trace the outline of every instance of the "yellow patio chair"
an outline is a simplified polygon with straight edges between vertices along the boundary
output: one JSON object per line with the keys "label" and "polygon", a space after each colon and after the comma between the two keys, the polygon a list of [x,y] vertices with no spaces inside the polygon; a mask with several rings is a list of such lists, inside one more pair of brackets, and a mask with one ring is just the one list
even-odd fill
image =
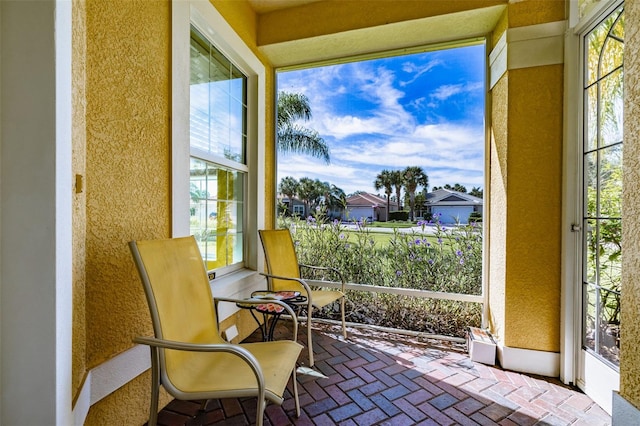
{"label": "yellow patio chair", "polygon": [[[302,295],[307,297],[306,307],[307,315],[307,340],[310,366],[314,366],[311,327],[312,308],[321,308],[339,300],[340,304],[342,324],[342,337],[347,338],[345,323],[345,282],[341,272],[334,268],[299,264],[289,229],[280,229],[278,230],[258,230],[265,255],[268,270],[266,274],[269,291],[281,291],[288,290],[299,291]],[[342,285],[340,290],[313,290],[301,275],[301,268],[308,268],[318,270],[330,270],[338,276]]]}
{"label": "yellow patio chair", "polygon": [[[198,245],[193,237],[146,241],[131,241],[129,245],[143,285],[151,315],[155,337],[135,337],[134,342],[151,346],[152,386],[149,425],[156,425],[157,420],[159,388],[161,384],[174,398],[182,400],[204,400],[203,405],[210,399],[245,397],[257,397],[256,425],[262,425],[267,400],[281,405],[287,382],[291,376],[297,416],[300,412],[295,372],[297,361],[303,346],[294,341],[288,340],[241,344],[230,344],[222,338],[219,330],[217,310],[219,301],[236,303],[236,299],[220,298],[213,299],[210,285]],[[294,311],[285,304],[281,303],[294,316]],[[294,332],[297,332],[297,322],[294,322]],[[261,299],[254,303],[265,303]]]}

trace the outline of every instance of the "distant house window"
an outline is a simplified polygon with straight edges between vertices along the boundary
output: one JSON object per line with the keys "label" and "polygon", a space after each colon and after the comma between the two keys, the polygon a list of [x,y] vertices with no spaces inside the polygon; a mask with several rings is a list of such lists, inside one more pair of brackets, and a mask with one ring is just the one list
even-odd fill
{"label": "distant house window", "polygon": [[303,216],[305,212],[304,211],[304,206],[299,204],[293,206],[293,211],[294,215],[301,216]]}
{"label": "distant house window", "polygon": [[189,117],[190,137],[190,233],[197,238],[208,269],[215,269],[232,266],[242,266],[244,259],[244,231],[245,185],[249,171],[246,160],[247,140],[247,77],[216,48],[203,34],[192,26],[190,42],[190,112]]}

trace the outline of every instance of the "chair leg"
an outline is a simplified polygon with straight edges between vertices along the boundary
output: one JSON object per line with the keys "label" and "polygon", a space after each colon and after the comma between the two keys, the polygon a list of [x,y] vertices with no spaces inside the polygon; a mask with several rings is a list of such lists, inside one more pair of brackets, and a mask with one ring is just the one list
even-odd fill
{"label": "chair leg", "polygon": [[256,426],[263,426],[264,417],[264,413],[266,405],[266,403],[265,399],[259,396],[257,399],[258,399],[256,418]]}
{"label": "chair leg", "polygon": [[347,337],[346,327],[345,322],[345,298],[344,295],[341,299],[341,311],[342,329],[342,333],[345,340]]}
{"label": "chair leg", "polygon": [[307,312],[307,342],[309,354],[309,367],[313,367],[314,363],[313,350],[312,338],[311,317],[311,312]]}
{"label": "chair leg", "polygon": [[151,347],[151,355],[152,385],[151,390],[150,413],[148,424],[148,426],[156,426],[157,424],[158,413],[159,391],[160,383],[159,368],[158,351],[156,347]]}
{"label": "chair leg", "polygon": [[292,372],[292,379],[293,391],[296,409],[296,417],[300,417],[300,409],[299,396],[298,392],[297,383],[296,368],[294,368]]}

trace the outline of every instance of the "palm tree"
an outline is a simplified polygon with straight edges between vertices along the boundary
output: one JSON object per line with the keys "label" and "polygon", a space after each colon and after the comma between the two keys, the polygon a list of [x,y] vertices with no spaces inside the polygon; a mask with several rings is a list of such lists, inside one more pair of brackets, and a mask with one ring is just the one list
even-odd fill
{"label": "palm tree", "polygon": [[414,219],[414,215],[415,193],[418,186],[423,186],[426,188],[428,185],[428,176],[424,172],[421,167],[413,166],[409,166],[403,171],[404,183],[405,189],[409,196],[410,212],[410,220],[413,221]]}
{"label": "palm tree", "polygon": [[334,209],[342,209],[346,208],[346,196],[345,191],[333,184],[331,184],[328,189],[328,191],[324,194],[325,198],[325,204],[327,205],[329,217],[333,217]]}
{"label": "palm tree", "polygon": [[324,193],[323,187],[324,189],[323,183],[319,179],[313,180],[307,177],[300,178],[300,185],[298,193],[299,196],[305,205],[305,215],[311,215],[311,210],[317,206],[320,198]]}
{"label": "palm tree", "polygon": [[404,179],[403,172],[398,170],[390,171],[390,178],[392,186],[395,188],[396,197],[396,201],[398,205],[398,209],[402,211],[401,196],[401,190],[404,183]]}
{"label": "palm tree", "polygon": [[329,148],[325,142],[315,130],[305,128],[295,124],[296,120],[303,120],[308,121],[311,117],[311,111],[308,98],[304,95],[284,92],[280,92],[278,96],[277,105],[277,139],[276,141],[278,150],[285,153],[290,152],[306,154],[322,159],[328,164],[330,160]]}
{"label": "palm tree", "polygon": [[290,176],[287,176],[282,179],[279,186],[279,192],[288,198],[289,202],[288,206],[288,210],[293,214],[293,199],[298,192],[300,184],[296,179]]}
{"label": "palm tree", "polygon": [[385,189],[385,193],[387,198],[387,207],[386,220],[389,221],[390,205],[390,195],[392,194],[393,188],[391,173],[391,171],[385,169],[376,176],[376,180],[374,182],[374,186],[376,190]]}

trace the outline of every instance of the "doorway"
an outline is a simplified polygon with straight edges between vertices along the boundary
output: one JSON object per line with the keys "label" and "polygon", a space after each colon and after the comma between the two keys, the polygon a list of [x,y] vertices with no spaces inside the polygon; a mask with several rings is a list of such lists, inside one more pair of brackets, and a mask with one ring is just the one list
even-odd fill
{"label": "doorway", "polygon": [[579,335],[576,340],[578,357],[576,376],[577,385],[607,411],[611,411],[612,391],[619,389],[620,295],[622,285],[621,274],[622,248],[621,242],[622,218],[622,177],[624,8],[619,4],[614,9],[610,9],[580,33],[582,110],[582,127],[580,135],[579,162],[581,177],[578,182],[580,198],[580,226],[572,229],[580,233],[579,244],[577,248],[577,279],[576,290],[580,300]]}

